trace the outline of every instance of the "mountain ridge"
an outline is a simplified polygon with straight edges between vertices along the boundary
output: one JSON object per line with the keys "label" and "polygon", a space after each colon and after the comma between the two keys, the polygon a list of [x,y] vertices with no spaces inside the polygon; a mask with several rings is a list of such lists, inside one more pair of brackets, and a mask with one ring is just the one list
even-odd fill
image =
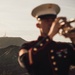
{"label": "mountain ridge", "polygon": [[9,46],[12,45],[21,46],[23,43],[28,42],[20,37],[0,37],[0,48],[4,48]]}

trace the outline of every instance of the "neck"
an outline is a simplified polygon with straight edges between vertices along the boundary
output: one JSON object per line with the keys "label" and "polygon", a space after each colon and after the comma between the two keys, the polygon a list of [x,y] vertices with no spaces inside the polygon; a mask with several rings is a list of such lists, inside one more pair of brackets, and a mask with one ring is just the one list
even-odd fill
{"label": "neck", "polygon": [[42,36],[44,37],[48,35],[44,33],[41,33],[41,37]]}

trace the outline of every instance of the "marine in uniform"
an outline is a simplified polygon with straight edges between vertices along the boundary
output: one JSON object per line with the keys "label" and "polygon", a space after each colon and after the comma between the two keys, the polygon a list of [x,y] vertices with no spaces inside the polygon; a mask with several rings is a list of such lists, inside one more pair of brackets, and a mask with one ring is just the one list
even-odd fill
{"label": "marine in uniform", "polygon": [[[55,34],[52,30],[51,32],[49,30],[45,33],[46,34],[42,33],[42,31],[41,34],[38,38],[37,40],[34,40],[26,43],[21,46],[19,53],[19,57],[18,59],[19,63],[21,66],[22,67],[26,68],[29,74],[32,75],[69,75],[69,69],[71,65],[75,65],[75,45],[73,43],[59,42],[55,42],[53,39],[54,35],[58,32],[56,30]],[[48,21],[44,19],[53,18],[52,19],[52,20],[50,19],[50,21],[55,22],[58,20],[55,20],[56,17],[60,10],[60,7],[58,5],[54,4],[42,4],[44,5],[37,6],[37,7],[33,9],[32,14],[33,17],[37,18],[37,21],[38,19],[41,23],[40,19],[42,19],[47,22]],[[40,28],[38,25],[37,23],[37,28],[38,26],[40,29],[40,31],[41,31],[41,26]],[[44,32],[45,29],[44,30],[42,26],[43,32]],[[57,22],[56,25],[60,24]],[[51,34],[52,31],[54,33],[52,34]],[[49,24],[53,24],[55,23],[51,23]],[[49,27],[50,28],[52,25]],[[58,27],[57,25],[56,27]],[[43,27],[45,28],[47,27]]]}

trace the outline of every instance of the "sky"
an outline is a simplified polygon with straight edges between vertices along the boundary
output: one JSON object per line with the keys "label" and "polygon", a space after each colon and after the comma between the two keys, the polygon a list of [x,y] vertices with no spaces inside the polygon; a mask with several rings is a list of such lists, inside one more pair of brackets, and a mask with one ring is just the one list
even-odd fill
{"label": "sky", "polygon": [[[58,18],[59,16],[63,16],[67,17],[68,20],[72,18],[75,18],[75,0],[0,0],[0,37],[20,37],[28,41],[34,40],[37,39],[38,36],[40,35],[39,30],[40,29],[36,28],[36,23],[37,23],[36,19],[31,16],[31,12],[33,8],[41,4],[50,3],[55,3],[59,5],[61,9],[60,14],[59,12]],[[67,38],[64,38],[64,37],[58,34],[54,37],[55,42],[56,41],[64,41],[69,42],[71,41]]]}

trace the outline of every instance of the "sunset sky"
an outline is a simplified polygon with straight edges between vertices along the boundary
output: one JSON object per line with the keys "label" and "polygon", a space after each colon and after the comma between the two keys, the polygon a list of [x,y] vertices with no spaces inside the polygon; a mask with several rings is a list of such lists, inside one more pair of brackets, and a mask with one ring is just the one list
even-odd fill
{"label": "sunset sky", "polygon": [[[58,16],[66,16],[68,20],[72,18],[75,18],[75,0],[0,0],[0,37],[6,36],[9,37],[21,37],[26,40],[31,41],[29,40],[33,40],[37,38],[39,34],[39,31],[36,27],[36,21],[37,23],[36,19],[31,16],[31,12],[33,8],[41,4],[48,3],[54,3],[58,4],[61,8],[61,11]],[[69,39],[67,39],[62,36],[56,35],[54,38],[54,40],[59,41],[69,41]]]}

